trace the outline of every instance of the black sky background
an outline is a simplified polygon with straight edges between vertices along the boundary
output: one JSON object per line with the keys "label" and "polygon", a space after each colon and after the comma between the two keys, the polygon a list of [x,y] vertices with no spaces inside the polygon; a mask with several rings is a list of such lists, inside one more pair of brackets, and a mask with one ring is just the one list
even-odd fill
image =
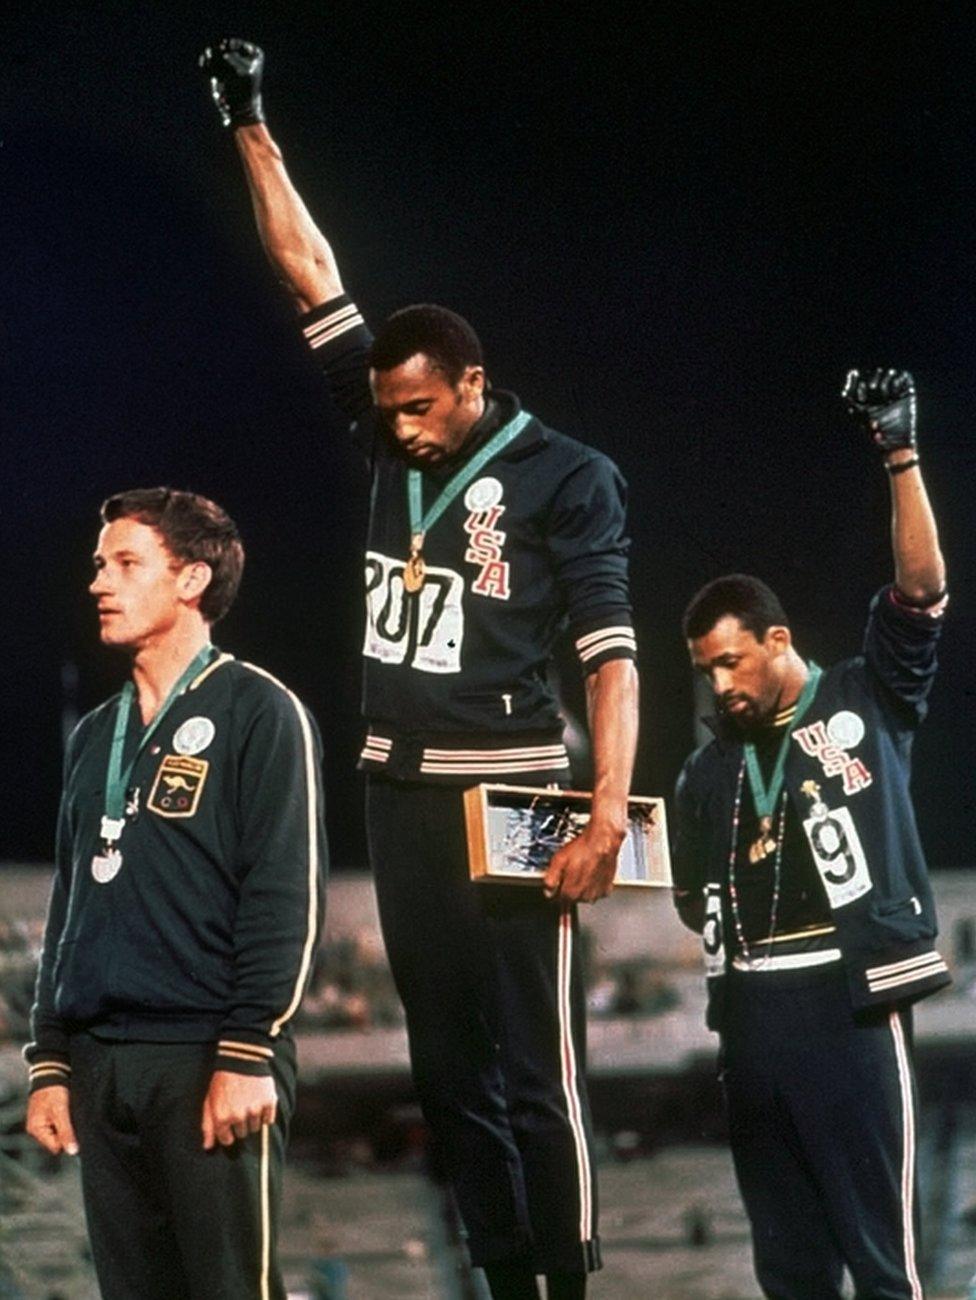
{"label": "black sky background", "polygon": [[59,777],[62,664],[78,666],[77,705],[88,709],[118,687],[125,666],[100,649],[86,591],[99,501],[120,488],[165,482],[216,496],[239,522],[249,550],[243,593],[217,640],[287,679],[315,710],[325,738],[334,858],[342,865],[362,862],[357,716],[361,557],[367,484],[260,253],[238,164],[194,64],[201,46],[224,33],[251,37],[267,48],[266,109],[296,182],[335,246],[348,288],[374,319],[411,300],[442,301],[471,318],[483,337],[491,376],[557,429],[590,440],[616,459],[631,484],[634,603],[646,686],[637,790],[665,793],[691,743],[691,683],[678,625],[685,602],[699,584],[731,568],[759,573],[784,596],[801,650],[826,663],[857,650],[869,595],[891,574],[885,476],[849,424],[837,396],[848,366],[908,365],[918,377],[924,470],[939,516],[954,589],[940,681],[916,751],[915,793],[929,857],[939,866],[971,862],[973,740],[971,659],[974,349],[973,12],[968,6],[678,5],[574,11],[548,8],[109,3],[47,7],[0,19],[0,425],[3,433],[2,544],[6,621],[2,694],[5,789],[0,859],[50,856]]}

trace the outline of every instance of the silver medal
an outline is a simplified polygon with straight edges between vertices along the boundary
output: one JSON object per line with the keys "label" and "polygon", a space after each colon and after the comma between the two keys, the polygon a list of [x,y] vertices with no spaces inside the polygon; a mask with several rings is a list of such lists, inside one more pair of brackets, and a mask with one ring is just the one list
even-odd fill
{"label": "silver medal", "polygon": [[117,848],[108,847],[103,853],[94,855],[91,865],[92,875],[96,882],[103,884],[110,882],[118,873],[121,868],[123,859],[122,854]]}

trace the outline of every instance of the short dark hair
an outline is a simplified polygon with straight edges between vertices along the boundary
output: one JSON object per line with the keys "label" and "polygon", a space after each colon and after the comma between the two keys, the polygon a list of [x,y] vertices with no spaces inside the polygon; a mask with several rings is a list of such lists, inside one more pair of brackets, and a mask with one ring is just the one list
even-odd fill
{"label": "short dark hair", "polygon": [[435,367],[443,371],[451,387],[457,384],[467,367],[484,365],[480,340],[470,324],[461,316],[446,308],[433,304],[415,304],[394,312],[380,328],[369,350],[368,363],[374,369],[382,371],[393,369],[420,352],[427,356]]}
{"label": "short dark hair", "polygon": [[789,626],[788,618],[776,594],[763,582],[754,576],[742,574],[729,574],[713,580],[700,589],[691,600],[683,616],[682,627],[686,639],[692,640],[707,635],[723,617],[730,616],[737,618],[745,629],[751,632],[757,640],[762,640],[770,626]]}
{"label": "short dark hair", "polygon": [[211,500],[191,492],[160,487],[130,490],[115,494],[104,501],[100,511],[101,520],[107,524],[121,518],[129,518],[156,529],[175,558],[185,563],[204,562],[212,569],[212,578],[200,600],[200,612],[209,625],[218,622],[231,608],[239,587],[244,565],[244,548],[235,523],[221,507]]}

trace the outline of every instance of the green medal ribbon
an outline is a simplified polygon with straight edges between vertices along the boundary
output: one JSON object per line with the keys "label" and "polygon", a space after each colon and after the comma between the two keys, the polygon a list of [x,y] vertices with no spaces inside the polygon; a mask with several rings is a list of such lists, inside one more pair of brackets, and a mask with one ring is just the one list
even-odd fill
{"label": "green medal ribbon", "polygon": [[527,411],[521,411],[493,435],[489,440],[445,485],[429,509],[424,514],[422,503],[422,472],[412,468],[408,470],[407,480],[410,526],[412,539],[419,538],[421,546],[424,535],[440,518],[449,506],[487,463],[501,450],[517,437],[533,417]]}
{"label": "green medal ribbon", "polygon": [[822,675],[822,670],[811,661],[808,665],[809,672],[807,680],[796,704],[794,715],[781,741],[769,786],[765,786],[754,743],[745,742],[744,753],[752,798],[756,813],[761,823],[764,818],[771,819],[784,784],[785,766],[791,735],[810,705]]}
{"label": "green medal ribbon", "polygon": [[122,756],[135,690],[133,682],[129,680],[123,686],[117,709],[107,769],[106,782],[105,813],[102,819],[102,838],[110,845],[119,838],[125,823],[126,791],[136,762],[175,700],[207,664],[213,651],[213,646],[208,644],[194,658],[173,686],[155,717],[146,729],[135,753],[123,772],[122,767]]}

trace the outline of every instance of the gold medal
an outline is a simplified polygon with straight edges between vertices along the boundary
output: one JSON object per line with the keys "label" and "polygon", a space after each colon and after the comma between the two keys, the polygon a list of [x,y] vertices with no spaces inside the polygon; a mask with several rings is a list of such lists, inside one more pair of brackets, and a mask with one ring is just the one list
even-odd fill
{"label": "gold medal", "polygon": [[423,586],[425,578],[425,566],[422,551],[424,537],[423,533],[416,533],[411,537],[410,555],[404,566],[403,580],[405,591],[411,594],[418,592]]}
{"label": "gold medal", "polygon": [[754,865],[761,863],[765,858],[775,853],[777,848],[777,841],[772,832],[772,818],[764,815],[759,822],[759,834],[749,847],[748,854],[749,862]]}

